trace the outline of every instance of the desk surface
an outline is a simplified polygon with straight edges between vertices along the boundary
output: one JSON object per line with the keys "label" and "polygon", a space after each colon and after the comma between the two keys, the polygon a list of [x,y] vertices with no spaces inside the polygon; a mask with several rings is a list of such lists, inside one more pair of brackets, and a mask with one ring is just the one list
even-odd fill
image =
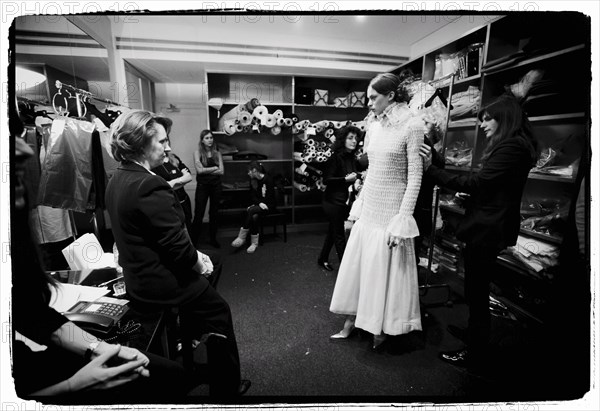
{"label": "desk surface", "polygon": [[[145,351],[152,351],[150,345],[152,337],[158,327],[161,313],[160,312],[144,313],[138,311],[130,304],[128,304],[129,309],[119,322],[119,327],[123,327],[131,322],[140,324],[141,326],[138,330],[130,334],[120,335],[115,342]],[[53,278],[62,283],[78,284],[89,286],[95,286],[117,278],[117,273],[115,268],[105,268],[104,269],[86,270],[77,270],[55,271],[49,273]],[[114,329],[107,335],[98,335],[94,330],[86,330],[100,338],[108,338],[116,335],[116,329]],[[109,288],[108,297],[129,299],[127,295],[119,297],[115,297],[111,286]]]}

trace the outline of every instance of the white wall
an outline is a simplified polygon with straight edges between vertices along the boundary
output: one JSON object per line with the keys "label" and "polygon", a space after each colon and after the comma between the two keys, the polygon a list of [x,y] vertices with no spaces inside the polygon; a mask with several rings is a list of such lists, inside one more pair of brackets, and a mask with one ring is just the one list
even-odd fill
{"label": "white wall", "polygon": [[424,24],[426,24],[428,19],[434,20],[437,19],[446,19],[449,23],[427,36],[413,44],[410,51],[410,59],[413,59],[438,48],[441,46],[451,42],[467,33],[486,25],[497,18],[497,16],[488,15],[452,16],[426,16]]}
{"label": "white wall", "polygon": [[[194,198],[196,185],[193,158],[193,153],[197,147],[201,130],[207,128],[207,108],[205,94],[205,84],[179,84],[155,83],[155,109],[157,113],[162,113],[174,121],[171,133],[171,147],[174,153],[180,157],[194,175],[193,181],[185,186],[186,191],[192,200],[192,209],[195,209]],[[180,112],[170,112],[166,111],[169,104],[173,104],[180,108]]]}

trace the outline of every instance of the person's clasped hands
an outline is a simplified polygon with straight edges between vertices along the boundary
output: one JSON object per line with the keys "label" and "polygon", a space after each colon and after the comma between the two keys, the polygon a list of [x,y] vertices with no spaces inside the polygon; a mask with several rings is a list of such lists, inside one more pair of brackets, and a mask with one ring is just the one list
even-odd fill
{"label": "person's clasped hands", "polygon": [[259,207],[264,210],[267,211],[269,208],[266,204],[261,202],[260,204],[259,202]]}
{"label": "person's clasped hands", "polygon": [[203,276],[208,277],[213,273],[214,267],[214,266],[209,256],[199,251],[197,251],[198,257],[198,262],[200,266],[200,272]]}
{"label": "person's clasped hands", "polygon": [[149,363],[149,359],[144,354],[133,348],[101,342],[92,354],[92,358],[90,362],[67,380],[70,392],[74,392],[84,390],[100,390],[107,389],[119,386],[134,380],[140,377],[149,377],[150,373],[146,367]]}

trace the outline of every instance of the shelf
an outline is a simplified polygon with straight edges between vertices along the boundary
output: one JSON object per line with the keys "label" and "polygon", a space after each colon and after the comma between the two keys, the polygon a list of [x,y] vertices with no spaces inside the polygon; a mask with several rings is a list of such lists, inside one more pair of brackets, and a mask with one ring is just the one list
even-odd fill
{"label": "shelf", "polygon": [[448,129],[455,128],[464,128],[473,127],[477,124],[477,120],[476,119],[462,122],[450,121],[448,125]]}
{"label": "shelf", "polygon": [[551,181],[555,182],[572,183],[576,181],[577,180],[573,177],[566,177],[557,175],[543,174],[534,172],[530,172],[529,174],[529,178],[532,179]]}
{"label": "shelf", "polygon": [[545,234],[537,232],[523,228],[520,228],[520,233],[544,241],[558,245],[562,244],[562,238]]}
{"label": "shelf", "polygon": [[318,203],[320,204],[297,205],[295,205],[294,208],[297,209],[306,209],[317,208],[321,208],[322,206],[322,204]]}
{"label": "shelf", "polygon": [[581,112],[577,112],[575,113],[571,113],[551,115],[531,117],[529,119],[530,122],[536,122],[549,121],[580,118],[585,118],[585,113]]}
{"label": "shelf", "polygon": [[[222,191],[223,192],[245,192],[249,191],[250,188],[249,187],[243,188],[224,188],[223,186]],[[285,186],[282,188],[287,189],[291,189],[294,187],[292,186]]]}
{"label": "shelf", "polygon": [[506,305],[509,309],[512,309],[516,311],[520,314],[529,318],[539,323],[539,324],[543,324],[543,321],[539,318],[515,303],[505,297],[502,297],[494,294],[493,296],[499,301]]}
{"label": "shelf", "polygon": [[[261,105],[266,106],[264,107],[273,106],[292,106],[293,104],[294,103],[286,102],[267,102],[261,101]],[[247,101],[241,102],[229,101],[225,101],[224,100],[223,105],[232,105],[236,106],[240,104],[244,104],[248,102]]]}
{"label": "shelf", "polygon": [[[478,74],[473,76],[457,80],[455,80],[454,85],[455,86],[461,84],[470,82],[481,78],[481,74]],[[450,78],[448,79],[443,81],[439,83],[435,83],[436,81],[437,80],[432,80],[433,85],[434,85],[438,88],[440,88],[449,87],[451,79]]]}
{"label": "shelf", "polygon": [[338,107],[333,105],[321,106],[314,105],[308,104],[294,104],[295,107],[303,107],[318,108],[322,109],[327,108],[346,109],[359,109],[364,110],[369,108],[365,106],[361,107],[352,106],[354,107]]}
{"label": "shelf", "polygon": [[264,160],[223,160],[224,163],[248,163],[252,161],[257,161],[263,163],[291,162],[295,161],[292,159],[268,159]]}
{"label": "shelf", "polygon": [[456,171],[463,172],[468,172],[470,171],[470,167],[459,166],[455,166],[446,164],[445,167],[446,170]]}
{"label": "shelf", "polygon": [[440,204],[440,208],[457,214],[464,215],[465,213],[465,209],[462,207],[454,205],[442,204]]}
{"label": "shelf", "polygon": [[506,67],[502,67],[496,70],[495,71],[493,67],[487,70],[482,68],[483,73],[486,75],[490,75],[500,73],[509,70],[524,66],[541,61],[567,54],[577,51],[585,49],[585,44],[581,44],[575,46],[569,47],[565,49],[530,58],[527,59]]}

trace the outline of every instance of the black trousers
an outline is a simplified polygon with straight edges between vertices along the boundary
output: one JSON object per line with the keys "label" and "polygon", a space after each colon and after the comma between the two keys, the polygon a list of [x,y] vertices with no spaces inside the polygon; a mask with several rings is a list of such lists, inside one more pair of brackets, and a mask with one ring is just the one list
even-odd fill
{"label": "black trousers", "polygon": [[496,247],[489,247],[473,244],[467,244],[464,250],[465,279],[464,283],[465,287],[465,297],[469,310],[469,314],[467,334],[467,345],[469,349],[475,356],[480,355],[485,355],[488,347],[490,335],[491,321],[489,306],[489,295],[490,273],[493,268],[496,259],[499,252]]}
{"label": "black trousers", "polygon": [[209,235],[211,240],[215,240],[218,227],[218,209],[221,199],[222,189],[220,181],[218,184],[202,184],[198,183],[195,194],[195,212],[192,226],[192,239],[195,244],[200,240],[201,227],[203,218],[208,200],[210,199],[209,214]]}
{"label": "black trousers", "polygon": [[255,235],[259,233],[260,219],[261,216],[266,214],[270,211],[262,209],[261,206],[253,205],[248,208],[247,213],[246,219],[244,223],[242,228],[250,230],[250,235]]}
{"label": "black trousers", "polygon": [[[55,397],[35,398],[43,402],[56,403],[87,404],[116,404],[161,402],[166,403],[180,402],[192,387],[187,381],[184,368],[178,363],[150,353],[143,352],[150,360],[148,368],[150,372],[150,377],[139,377],[135,380],[124,385],[109,390],[87,391]],[[45,351],[33,352],[18,341],[13,345],[14,375],[17,394],[21,397],[27,397],[29,393],[34,392],[69,378],[87,364],[83,357],[56,347],[50,347]]]}
{"label": "black trousers", "polygon": [[207,344],[207,353],[210,395],[216,397],[224,397],[236,395],[241,380],[239,355],[230,308],[228,304],[213,287],[209,286],[203,293],[190,302],[180,306],[180,312],[188,317],[189,322],[196,325],[192,331],[194,337],[199,338],[204,334],[213,333],[224,335],[227,339],[211,339]]}
{"label": "black trousers", "polygon": [[339,260],[341,262],[346,245],[346,238],[344,230],[344,224],[349,214],[350,209],[347,205],[342,206],[336,205],[326,201],[323,201],[323,208],[329,223],[327,232],[321,251],[319,258],[319,262],[327,262],[332,248],[335,245],[336,252]]}

